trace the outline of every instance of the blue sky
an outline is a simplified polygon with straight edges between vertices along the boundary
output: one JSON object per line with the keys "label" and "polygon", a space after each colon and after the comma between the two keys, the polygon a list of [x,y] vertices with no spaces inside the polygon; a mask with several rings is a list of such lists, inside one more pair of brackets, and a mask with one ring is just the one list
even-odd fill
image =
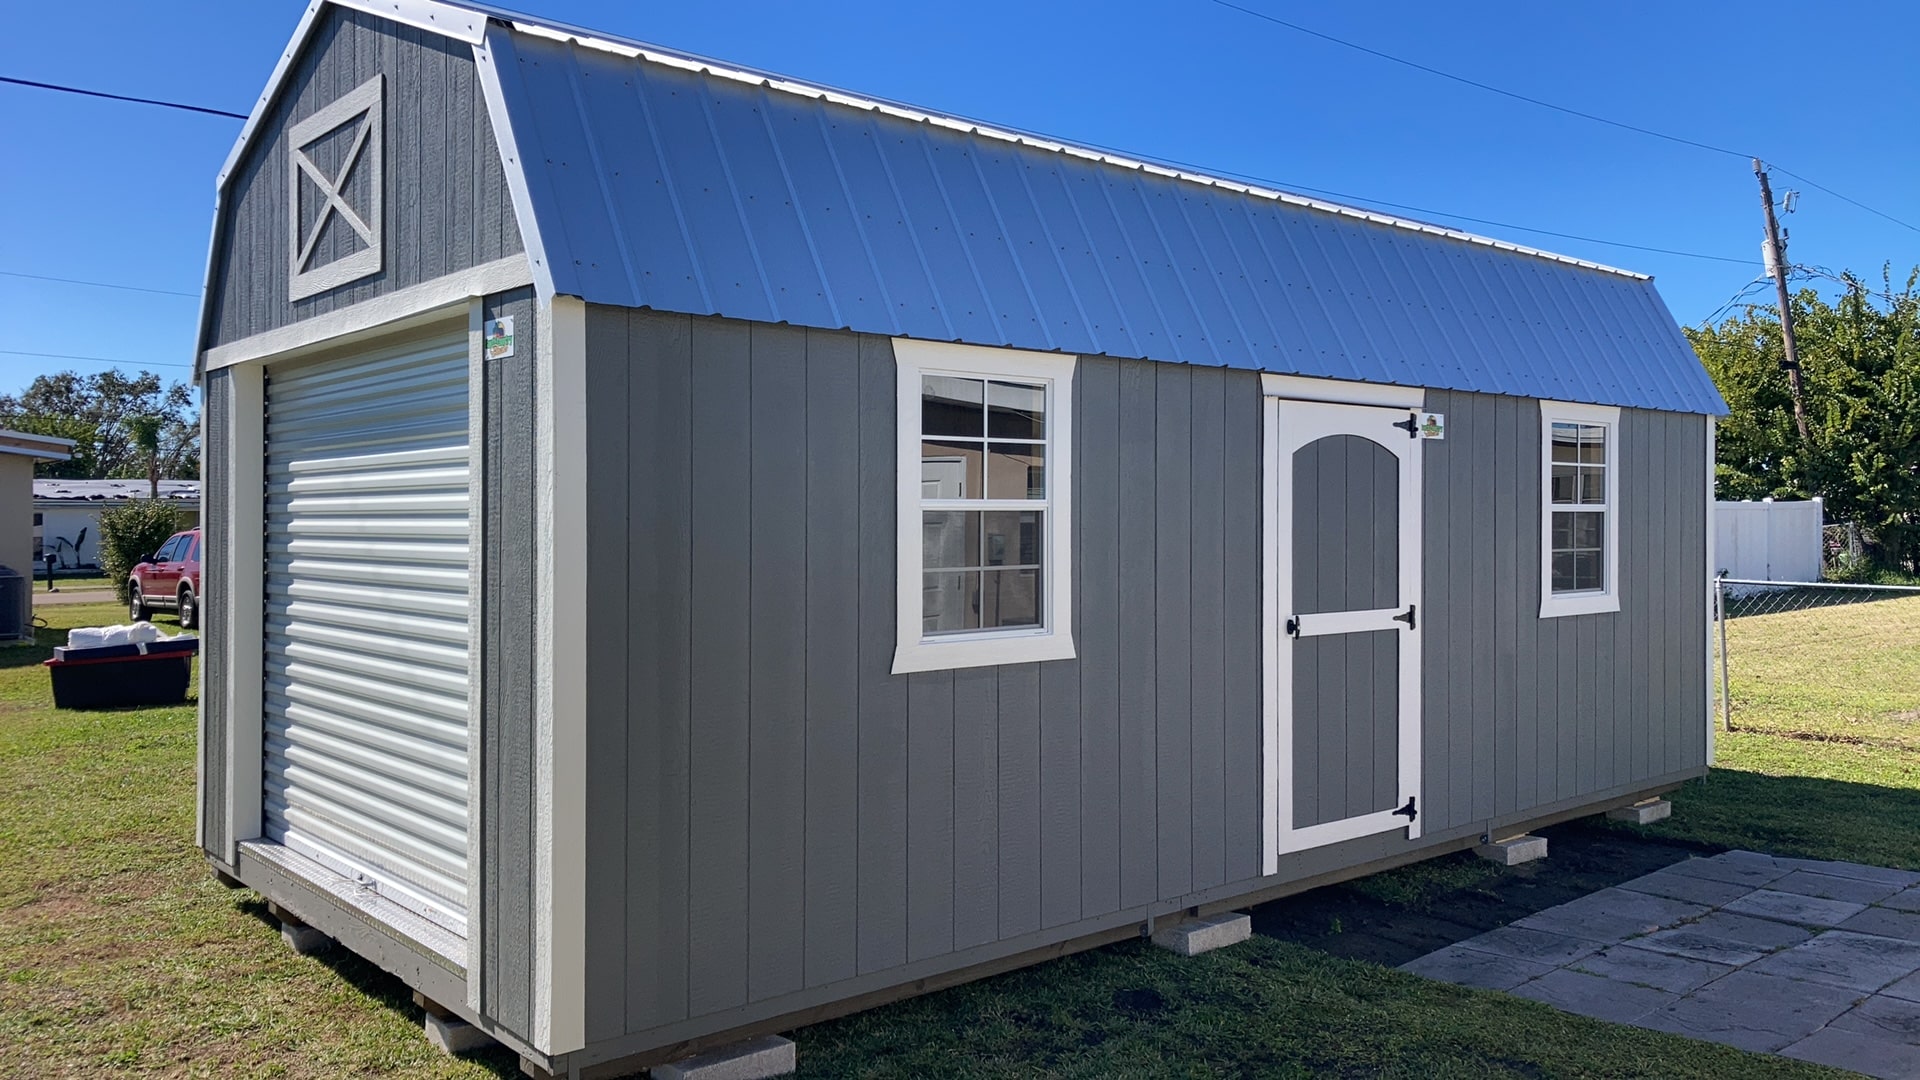
{"label": "blue sky", "polygon": [[[647,5],[604,0],[523,0],[538,14],[830,84],[1079,141],[1432,211],[1419,217],[1652,274],[1678,320],[1698,323],[1759,274],[1760,208],[1748,161],[1651,139],[1460,86],[1198,0],[1046,4],[997,0],[931,5],[861,1],[822,6],[752,0]],[[1847,3],[1845,19],[1779,0],[1739,3],[1483,4],[1236,0],[1287,20],[1531,96],[1764,157],[1920,226],[1920,146],[1910,119],[1920,88],[1910,44],[1920,38],[1920,4]],[[0,270],[199,293],[216,176],[240,122],[1,85]],[[0,74],[248,111],[305,6],[292,0],[144,3],[98,0],[82,7],[15,5],[0,43]],[[184,379],[190,365],[197,299],[0,276],[6,350],[102,357]],[[1920,235],[1809,188],[1788,219],[1792,261],[1870,274],[1890,260],[1899,278],[1920,261]],[[0,392],[18,390],[41,372],[107,364],[0,353]],[[1438,212],[1747,261],[1734,263],[1632,250],[1450,218]],[[1806,186],[1776,174],[1776,188]]]}

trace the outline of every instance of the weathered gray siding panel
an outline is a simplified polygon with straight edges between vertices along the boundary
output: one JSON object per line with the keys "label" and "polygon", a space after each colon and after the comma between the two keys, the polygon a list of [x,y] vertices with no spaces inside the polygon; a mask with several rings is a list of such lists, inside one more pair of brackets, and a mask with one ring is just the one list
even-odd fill
{"label": "weathered gray siding panel", "polygon": [[[229,343],[523,251],[522,244],[471,53],[466,44],[369,15],[330,7],[287,81],[281,97],[258,130],[257,141],[239,160],[225,190],[215,250],[216,269],[203,349]],[[286,130],[377,74],[385,77],[384,267],[372,276],[316,296],[289,302],[289,154]],[[360,247],[357,237],[335,220],[323,233],[312,266]],[[314,157],[342,156],[345,146],[323,144]],[[366,183],[372,177],[360,168],[351,179]]]}
{"label": "weathered gray siding panel", "polygon": [[207,373],[202,389],[205,436],[202,451],[203,472],[202,595],[203,636],[212,647],[201,652],[199,706],[203,722],[199,757],[201,844],[206,851],[225,861],[232,838],[227,815],[229,766],[227,750],[229,737],[227,652],[231,635],[226,608],[227,582],[224,575],[229,531],[233,526],[230,494],[233,408],[234,394],[230,371],[218,370]]}
{"label": "weathered gray siding panel", "polygon": [[1191,544],[1192,368],[1184,365],[1154,364],[1156,421],[1154,448],[1154,513],[1148,521],[1153,539],[1155,718],[1154,772],[1157,797],[1158,869],[1154,898],[1188,892],[1192,884],[1192,673]]}
{"label": "weathered gray siding panel", "polygon": [[753,445],[749,394],[743,393],[751,377],[751,332],[749,324],[703,320],[692,325],[692,505],[687,527],[692,535],[691,708],[693,718],[690,763],[690,883],[689,1010],[695,1015],[734,1007],[749,1000],[748,963],[751,733],[750,667]]}
{"label": "weathered gray siding panel", "polygon": [[1152,902],[1158,889],[1157,688],[1156,653],[1155,526],[1158,509],[1155,498],[1156,424],[1156,364],[1136,361],[1121,363],[1119,391],[1118,567],[1117,590],[1119,758],[1119,823],[1120,907],[1135,907]]}
{"label": "weathered gray siding panel", "polygon": [[481,590],[482,715],[479,771],[481,790],[481,939],[483,1008],[509,1029],[524,1036],[531,1033],[535,878],[533,698],[535,639],[531,593],[535,560],[535,303],[530,289],[488,298],[485,316],[516,319],[517,354],[484,365],[483,470],[479,514],[484,573]]}
{"label": "weathered gray siding panel", "polygon": [[805,909],[793,900],[805,893],[807,619],[807,492],[808,370],[805,332],[790,327],[753,326],[751,346],[751,519],[748,773],[750,788],[748,940],[760,944],[749,953],[749,999],[757,1000],[802,988],[805,976]]}
{"label": "weathered gray siding panel", "polygon": [[1080,753],[1081,915],[1114,910],[1122,906],[1123,762],[1120,699],[1121,524],[1123,520],[1120,461],[1121,424],[1121,364],[1091,363],[1079,366],[1075,380],[1077,412],[1075,459],[1076,572],[1078,576],[1076,642],[1079,655],[1082,738]]}
{"label": "weathered gray siding panel", "polygon": [[[1226,508],[1227,496],[1226,417],[1228,380],[1203,376],[1192,380],[1192,431],[1187,465],[1190,502],[1191,574],[1191,611],[1221,613],[1217,618],[1193,618],[1190,644],[1192,687],[1189,697],[1192,720],[1191,751],[1191,887],[1208,888],[1227,881],[1226,729],[1228,605],[1229,582],[1226,555]],[[1244,588],[1245,580],[1231,582],[1231,589]]]}
{"label": "weathered gray siding panel", "polygon": [[1424,801],[1429,826],[1439,830],[1688,769],[1704,764],[1706,600],[1704,419],[1696,416],[1623,409],[1619,439],[1621,612],[1540,619],[1540,408],[1534,400],[1432,391],[1426,407],[1448,414],[1448,439],[1425,445],[1425,548]]}
{"label": "weathered gray siding panel", "polygon": [[[1225,607],[1223,613],[1225,660],[1221,667],[1225,766],[1222,833],[1226,844],[1226,881],[1242,881],[1260,874],[1264,787],[1260,768],[1263,734],[1261,668],[1263,647],[1261,633],[1263,615],[1260,522],[1264,405],[1255,385],[1228,377],[1221,379],[1225,408],[1225,459],[1222,471],[1225,514]],[[1196,829],[1211,829],[1213,825],[1201,822]]]}

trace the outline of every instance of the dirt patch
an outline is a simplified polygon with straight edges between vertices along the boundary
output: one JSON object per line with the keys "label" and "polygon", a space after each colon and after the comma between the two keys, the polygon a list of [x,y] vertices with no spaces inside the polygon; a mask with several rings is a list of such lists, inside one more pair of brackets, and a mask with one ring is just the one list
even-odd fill
{"label": "dirt patch", "polygon": [[1649,873],[1694,855],[1710,854],[1719,849],[1645,836],[1586,822],[1573,822],[1538,831],[1549,840],[1550,856],[1543,860],[1503,870],[1466,851],[1357,881],[1323,888],[1257,906],[1251,912],[1254,932],[1294,942],[1334,955],[1394,966],[1565,902]]}

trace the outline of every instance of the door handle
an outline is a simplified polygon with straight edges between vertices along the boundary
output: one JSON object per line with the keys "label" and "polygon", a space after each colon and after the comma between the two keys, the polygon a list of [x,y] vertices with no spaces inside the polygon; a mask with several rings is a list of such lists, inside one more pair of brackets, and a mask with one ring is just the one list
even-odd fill
{"label": "door handle", "polygon": [[1416,629],[1416,605],[1410,604],[1406,611],[1400,615],[1392,616],[1392,621],[1404,622],[1410,631]]}
{"label": "door handle", "polygon": [[1298,639],[1300,628],[1298,616],[1287,619],[1285,626],[1285,630],[1287,635]]}

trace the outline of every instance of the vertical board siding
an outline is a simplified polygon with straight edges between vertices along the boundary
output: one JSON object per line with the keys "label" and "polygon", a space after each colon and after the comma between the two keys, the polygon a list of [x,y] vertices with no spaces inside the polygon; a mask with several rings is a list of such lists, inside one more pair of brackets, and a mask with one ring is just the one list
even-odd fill
{"label": "vertical board siding", "polygon": [[206,444],[202,447],[203,475],[202,616],[206,624],[202,632],[209,647],[201,653],[199,705],[201,711],[200,778],[201,847],[222,861],[228,860],[233,831],[228,819],[229,737],[227,653],[232,644],[225,599],[227,594],[226,567],[228,537],[233,526],[230,487],[234,390],[229,370],[217,370],[207,373],[202,389]]}
{"label": "vertical board siding", "polygon": [[[1237,371],[1082,357],[1074,377],[1074,660],[895,676],[895,364],[886,338],[589,306],[590,445],[595,526],[626,535],[589,544],[594,568],[624,551],[625,567],[593,571],[589,623],[608,632],[589,654],[591,744],[618,764],[593,769],[591,857],[619,864],[594,879],[626,882],[617,904],[591,900],[592,937],[621,943],[589,955],[590,1042],[709,1016],[716,1031],[747,1008],[948,954],[1257,878],[1260,863],[1261,399],[1257,376]],[[1624,492],[1622,528],[1628,609],[1620,615],[1539,621],[1539,421],[1534,401],[1436,392],[1428,407],[1450,414],[1448,440],[1426,444],[1424,807],[1433,832],[1697,763],[1699,702],[1649,690],[1644,762],[1619,752],[1609,692],[1648,684],[1631,665],[1649,634],[1672,655],[1675,692],[1705,689],[1681,647],[1706,631],[1684,599],[1706,585],[1697,567],[1650,584],[1646,560],[1705,535],[1699,484]],[[1698,418],[1630,412],[1622,434],[1627,468],[1648,454],[1653,431],[1674,475],[1704,470]],[[1392,741],[1356,736],[1326,786],[1328,816],[1379,803]],[[1379,855],[1377,839],[1288,863],[1323,868]],[[1340,549],[1359,566],[1383,559],[1377,538]],[[1377,651],[1351,661],[1365,668],[1391,663]]]}
{"label": "vertical board siding", "polygon": [[[514,357],[484,362],[483,469],[479,514],[484,572],[481,588],[482,711],[479,772],[481,788],[481,905],[482,1008],[509,1029],[524,1036],[532,1032],[534,908],[534,786],[533,699],[535,647],[533,606],[529,602],[535,553],[535,302],[530,289],[489,297],[484,306],[486,318],[514,317],[519,341]],[[591,739],[606,739],[606,733],[590,732]]]}
{"label": "vertical board siding", "polygon": [[1615,613],[1540,619],[1541,410],[1536,400],[1430,391],[1426,408],[1448,415],[1447,439],[1425,444],[1424,721],[1424,804],[1431,829],[1466,825],[1704,765],[1706,596],[1704,552],[1706,460],[1701,416],[1623,409],[1618,440],[1621,611]]}
{"label": "vertical board siding", "polygon": [[[204,348],[229,343],[521,252],[523,246],[469,45],[360,12],[332,6],[296,63],[254,144],[237,162],[223,195]],[[324,293],[289,302],[289,150],[286,130],[377,74],[384,76],[383,266],[377,273]],[[338,220],[329,223],[309,265],[318,266],[361,245]],[[337,137],[312,149],[318,165],[345,152]],[[354,206],[364,211],[366,200],[355,197]]]}
{"label": "vertical board siding", "polygon": [[[590,940],[620,943],[589,955],[589,1040],[611,1038],[1123,910],[1258,873],[1259,590],[1236,575],[1258,575],[1259,387],[1250,373],[1083,359],[1075,376],[1075,660],[895,676],[895,367],[886,339],[590,306],[588,320],[591,474],[589,721],[595,764],[588,804],[595,890],[625,881],[617,903],[589,899]],[[1170,507],[1180,527],[1168,528],[1154,507]]]}

